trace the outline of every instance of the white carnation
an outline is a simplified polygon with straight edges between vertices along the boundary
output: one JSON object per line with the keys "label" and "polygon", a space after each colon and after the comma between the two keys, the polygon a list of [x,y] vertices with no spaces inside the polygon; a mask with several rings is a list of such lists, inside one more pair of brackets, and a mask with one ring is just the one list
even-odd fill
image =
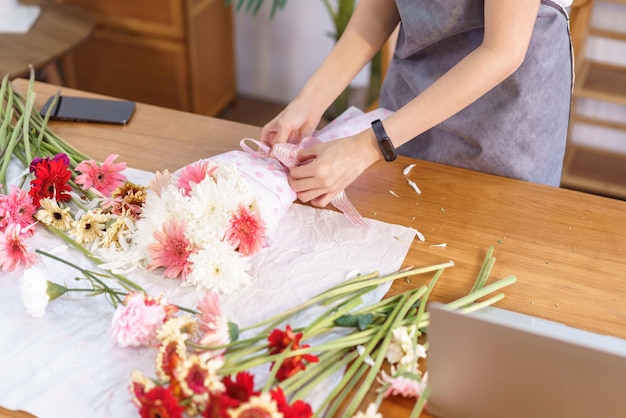
{"label": "white carnation", "polygon": [[35,267],[31,267],[25,271],[20,280],[20,297],[26,309],[27,314],[30,316],[40,318],[44,316],[46,308],[49,302],[49,297],[47,293],[48,285],[48,278],[43,272]]}

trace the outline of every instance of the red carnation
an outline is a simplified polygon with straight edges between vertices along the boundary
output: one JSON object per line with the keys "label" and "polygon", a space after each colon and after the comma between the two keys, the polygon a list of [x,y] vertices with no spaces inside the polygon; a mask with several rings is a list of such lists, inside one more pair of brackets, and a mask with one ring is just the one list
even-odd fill
{"label": "red carnation", "polygon": [[[268,346],[270,354],[276,354],[281,353],[289,347],[293,351],[309,347],[309,345],[299,345],[303,335],[302,333],[294,333],[288,324],[284,332],[278,329],[273,330],[268,337]],[[316,362],[319,361],[317,356],[309,354],[305,354],[287,357],[282,363],[275,377],[281,382],[292,376],[299,371],[306,369],[306,363]],[[271,364],[273,368],[274,363]]]}

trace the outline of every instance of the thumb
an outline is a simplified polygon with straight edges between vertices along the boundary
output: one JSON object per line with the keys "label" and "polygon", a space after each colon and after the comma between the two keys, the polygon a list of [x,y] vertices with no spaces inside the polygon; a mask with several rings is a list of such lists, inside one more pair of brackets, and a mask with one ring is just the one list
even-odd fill
{"label": "thumb", "polygon": [[299,163],[299,165],[303,165],[308,163],[315,159],[318,155],[317,154],[314,150],[314,148],[303,148],[305,149],[300,150],[297,155],[296,157]]}
{"label": "thumb", "polygon": [[273,145],[277,143],[286,143],[288,139],[291,132],[290,128],[284,124],[280,123],[275,119],[262,128],[261,133],[261,142],[262,142],[271,147]]}

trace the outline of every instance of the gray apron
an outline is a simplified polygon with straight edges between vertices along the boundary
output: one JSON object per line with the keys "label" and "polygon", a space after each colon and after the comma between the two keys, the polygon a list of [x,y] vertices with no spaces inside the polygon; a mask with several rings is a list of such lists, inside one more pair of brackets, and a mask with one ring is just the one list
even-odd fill
{"label": "gray apron", "polygon": [[[399,147],[398,152],[407,156],[549,185],[558,186],[560,182],[569,118],[573,71],[568,19],[564,10],[553,2],[543,0],[541,4],[525,60],[516,72],[476,101],[450,118]],[[380,106],[392,110],[397,110],[423,91],[482,42],[484,23],[484,0],[395,0],[402,20],[396,49],[381,91]]]}

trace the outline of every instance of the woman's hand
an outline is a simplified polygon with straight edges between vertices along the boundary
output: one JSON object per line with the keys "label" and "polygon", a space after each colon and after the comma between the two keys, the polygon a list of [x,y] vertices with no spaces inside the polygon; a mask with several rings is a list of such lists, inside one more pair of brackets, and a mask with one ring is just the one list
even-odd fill
{"label": "woman's hand", "polygon": [[314,104],[303,99],[296,99],[289,104],[284,110],[262,128],[261,135],[261,141],[270,147],[276,143],[292,143],[296,144],[306,137],[311,136],[321,119],[323,111],[317,110]]}
{"label": "woman's hand", "polygon": [[302,202],[310,202],[317,207],[325,207],[338,193],[342,191],[373,163],[382,157],[372,130],[367,130],[357,135],[319,144],[303,150],[298,153],[298,159],[303,164],[290,168],[289,182],[292,188]]}

